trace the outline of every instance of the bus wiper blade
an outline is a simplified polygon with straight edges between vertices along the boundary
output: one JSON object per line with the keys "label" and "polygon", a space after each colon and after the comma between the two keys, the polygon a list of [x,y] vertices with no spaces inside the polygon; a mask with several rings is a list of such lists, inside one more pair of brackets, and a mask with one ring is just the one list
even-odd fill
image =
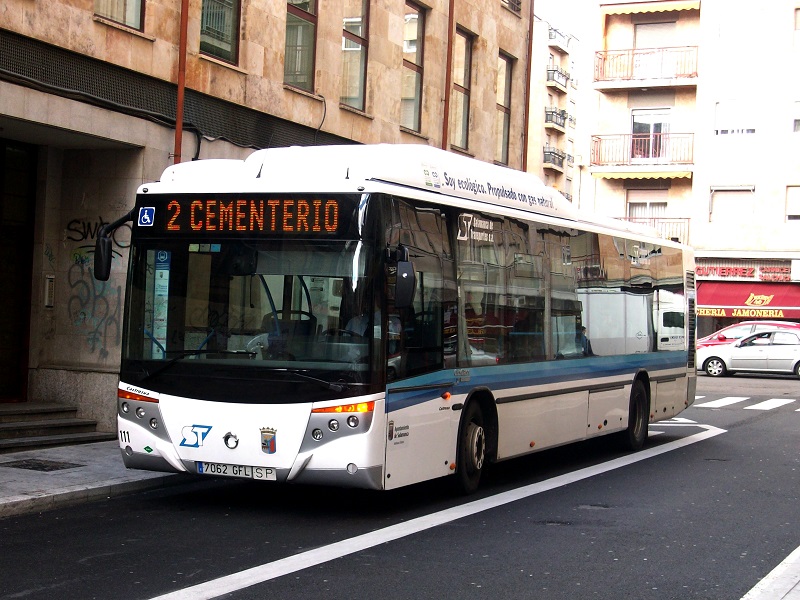
{"label": "bus wiper blade", "polygon": [[144,368],[145,374],[139,381],[140,383],[149,380],[172,366],[179,361],[189,356],[208,353],[208,350],[178,350],[179,354],[158,367],[151,372]]}
{"label": "bus wiper blade", "polygon": [[302,373],[295,371],[287,371],[286,372],[299,378],[320,384],[330,390],[338,392],[344,391],[347,387],[347,385],[343,383],[336,383],[326,380],[318,378]]}

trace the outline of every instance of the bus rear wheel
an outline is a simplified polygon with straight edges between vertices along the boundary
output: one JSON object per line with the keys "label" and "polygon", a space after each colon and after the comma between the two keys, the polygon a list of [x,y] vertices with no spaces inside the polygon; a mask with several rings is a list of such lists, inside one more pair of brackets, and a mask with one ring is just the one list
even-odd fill
{"label": "bus rear wheel", "polygon": [[477,402],[472,401],[468,404],[463,416],[459,432],[457,453],[456,476],[459,491],[465,494],[471,494],[477,490],[486,459],[486,435],[483,414]]}
{"label": "bus rear wheel", "polygon": [[624,449],[631,451],[638,451],[643,447],[648,435],[649,408],[646,390],[642,380],[636,380],[632,384],[629,408],[629,418],[627,430],[620,433],[620,439]]}

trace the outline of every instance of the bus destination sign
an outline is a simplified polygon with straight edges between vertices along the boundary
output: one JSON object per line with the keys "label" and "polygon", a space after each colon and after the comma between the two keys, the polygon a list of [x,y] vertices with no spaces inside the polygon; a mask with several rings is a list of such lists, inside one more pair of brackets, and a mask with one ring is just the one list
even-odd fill
{"label": "bus destination sign", "polygon": [[164,207],[140,206],[137,224],[141,227],[153,227],[153,234],[289,234],[334,235],[339,233],[340,215],[340,200],[335,198],[277,198],[273,197],[245,198],[225,197],[193,198],[188,197],[170,199]]}

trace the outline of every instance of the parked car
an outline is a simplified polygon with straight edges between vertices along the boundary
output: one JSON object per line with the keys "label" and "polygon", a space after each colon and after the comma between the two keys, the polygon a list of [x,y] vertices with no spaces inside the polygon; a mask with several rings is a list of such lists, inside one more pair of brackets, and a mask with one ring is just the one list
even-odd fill
{"label": "parked car", "polygon": [[708,336],[703,337],[696,340],[696,347],[698,350],[704,347],[731,343],[755,332],[774,329],[790,329],[800,331],[800,323],[796,322],[782,321],[768,321],[745,321],[725,327]]}
{"label": "parked car", "polygon": [[752,334],[735,342],[705,347],[697,351],[697,367],[711,376],[718,377],[741,371],[750,372],[783,373],[792,373],[800,378],[800,329],[794,331],[787,329],[772,329]]}

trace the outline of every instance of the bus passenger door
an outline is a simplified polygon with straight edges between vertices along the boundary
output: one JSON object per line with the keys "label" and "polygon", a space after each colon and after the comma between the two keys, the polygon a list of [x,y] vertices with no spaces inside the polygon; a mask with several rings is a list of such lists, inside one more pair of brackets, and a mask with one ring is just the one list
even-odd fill
{"label": "bus passenger door", "polygon": [[411,306],[395,306],[391,281],[387,302],[387,318],[391,335],[387,336],[387,377],[390,373],[395,379],[388,383],[386,400],[387,422],[385,487],[389,489],[450,474],[449,464],[455,459],[455,429],[459,414],[451,409],[452,401],[443,396],[453,383],[453,372],[445,369],[447,347],[454,346],[455,326],[448,330],[447,316],[452,314],[456,303],[453,262],[447,230],[447,218],[437,207],[417,206],[406,200],[393,199],[393,227],[389,227],[389,248],[402,246],[412,264],[416,285]]}

